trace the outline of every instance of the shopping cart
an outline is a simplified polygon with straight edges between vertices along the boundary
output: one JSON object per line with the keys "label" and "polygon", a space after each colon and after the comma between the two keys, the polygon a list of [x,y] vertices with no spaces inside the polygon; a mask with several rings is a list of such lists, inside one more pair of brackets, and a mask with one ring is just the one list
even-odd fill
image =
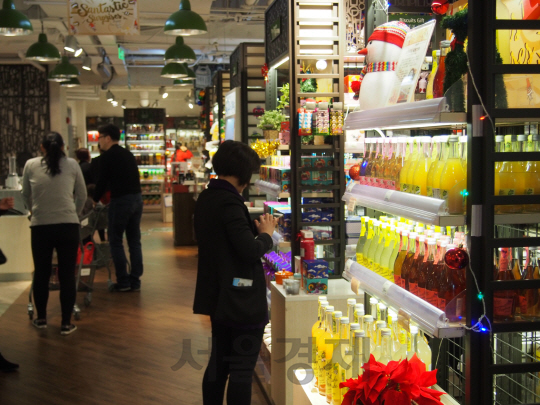
{"label": "shopping cart", "polygon": [[[75,269],[76,275],[76,285],[77,291],[85,291],[84,303],[87,308],[90,305],[92,300],[93,284],[96,270],[100,268],[106,267],[108,271],[108,285],[112,285],[111,274],[111,265],[112,259],[110,253],[109,243],[105,241],[96,242],[94,238],[97,231],[106,229],[108,222],[108,205],[97,205],[93,211],[81,218],[81,225],[79,241],[79,254]],[[59,290],[59,285],[57,271],[57,264],[53,263],[53,265],[49,287],[50,290]],[[34,307],[32,299],[33,289],[33,284],[29,294],[28,313],[30,320],[33,320],[34,311]],[[80,319],[80,307],[75,303],[73,310],[73,315],[76,320]],[[91,252],[86,251],[91,248]]]}

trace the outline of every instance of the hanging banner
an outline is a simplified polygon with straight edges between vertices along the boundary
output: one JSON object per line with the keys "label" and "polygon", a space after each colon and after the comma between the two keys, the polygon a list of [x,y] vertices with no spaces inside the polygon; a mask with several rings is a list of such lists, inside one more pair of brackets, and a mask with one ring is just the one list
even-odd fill
{"label": "hanging banner", "polygon": [[68,17],[70,34],[75,35],[139,35],[138,11],[137,0],[68,0]]}

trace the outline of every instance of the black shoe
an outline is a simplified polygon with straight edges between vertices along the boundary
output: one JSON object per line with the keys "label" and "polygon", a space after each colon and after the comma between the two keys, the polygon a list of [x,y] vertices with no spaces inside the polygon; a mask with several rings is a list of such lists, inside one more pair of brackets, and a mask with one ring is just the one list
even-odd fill
{"label": "black shoe", "polygon": [[47,320],[45,319],[35,319],[32,321],[32,325],[39,329],[42,329],[47,328]]}
{"label": "black shoe", "polygon": [[0,354],[0,371],[5,372],[12,372],[18,369],[19,367],[19,365],[8,361]]}
{"label": "black shoe", "polygon": [[112,292],[128,292],[132,290],[130,286],[125,287],[121,286],[118,285],[118,283],[114,283],[109,287],[109,291]]}
{"label": "black shoe", "polygon": [[131,291],[134,292],[139,292],[141,291],[141,287],[139,286],[131,286]]}
{"label": "black shoe", "polygon": [[77,330],[77,326],[72,324],[68,325],[62,325],[60,334],[63,335],[68,335],[72,333],[76,330]]}

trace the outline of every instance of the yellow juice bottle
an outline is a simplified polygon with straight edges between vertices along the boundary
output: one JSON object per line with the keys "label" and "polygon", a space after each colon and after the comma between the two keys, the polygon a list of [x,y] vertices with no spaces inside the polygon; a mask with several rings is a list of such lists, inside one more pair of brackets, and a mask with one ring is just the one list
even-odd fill
{"label": "yellow juice bottle", "polygon": [[408,168],[407,173],[407,178],[406,182],[407,186],[407,192],[413,193],[413,187],[415,182],[414,179],[415,170],[421,154],[421,143],[424,137],[415,137],[415,147],[411,158],[411,162]]}
{"label": "yellow juice bottle", "polygon": [[324,330],[319,333],[317,337],[317,344],[318,376],[318,387],[320,395],[326,397],[326,392],[327,388],[326,381],[327,367],[328,363],[331,359],[333,351],[332,350],[332,345],[328,346],[325,341],[330,338],[332,325],[332,314],[334,311],[334,306],[327,306],[325,310],[325,317]]}
{"label": "yellow juice bottle", "polygon": [[362,216],[361,219],[361,229],[359,237],[356,248],[356,259],[358,263],[362,263],[363,259],[363,249],[367,241],[367,226],[366,221],[369,221],[369,216]]}
{"label": "yellow juice bottle", "polygon": [[384,188],[392,190],[396,189],[395,188],[395,182],[393,179],[393,172],[392,170],[395,165],[397,148],[396,138],[389,138],[388,153],[388,159],[384,167]]}
{"label": "yellow juice bottle", "polygon": [[384,144],[384,139],[380,138],[382,139],[377,139],[376,144],[377,151],[375,161],[373,166],[371,175],[372,179],[372,186],[380,187],[381,176],[381,172],[384,156],[383,148]]}
{"label": "yellow juice bottle", "polygon": [[462,166],[459,151],[458,137],[453,135],[449,137],[450,150],[448,158],[446,161],[445,166],[441,174],[440,184],[441,194],[441,198],[447,201],[447,205],[449,214],[463,214],[465,209],[465,197],[462,190],[466,190],[466,180],[465,173]]}
{"label": "yellow juice bottle", "polygon": [[366,267],[367,267],[369,263],[368,258],[369,249],[374,240],[375,231],[374,230],[374,224],[377,220],[371,217],[368,221],[368,226],[367,233],[368,231],[367,239],[363,248],[362,253],[362,260],[361,264]]}
{"label": "yellow juice bottle", "polygon": [[401,170],[399,175],[400,189],[403,192],[409,192],[409,187],[407,183],[407,177],[409,169],[412,163],[412,159],[414,154],[414,138],[407,138],[407,140],[404,149],[405,153],[403,166]]}
{"label": "yellow juice bottle", "polygon": [[[509,162],[503,161],[499,173],[500,184],[499,195],[502,196],[509,196],[523,194],[525,187],[525,174],[522,162]],[[516,135],[507,135],[505,138],[505,153],[507,150],[509,145],[512,152],[519,152],[519,146]],[[502,205],[500,206],[496,206],[496,211],[499,213],[518,213],[522,211],[522,205]]]}
{"label": "yellow juice bottle", "polygon": [[433,97],[433,84],[436,72],[437,72],[438,64],[438,59],[440,55],[440,50],[433,50],[432,53],[432,69],[428,77],[428,82],[426,90],[426,99],[432,99]]}
{"label": "yellow juice bottle", "polygon": [[381,234],[379,239],[379,243],[375,252],[374,256],[373,265],[373,269],[376,273],[381,275],[381,267],[380,265],[382,253],[384,249],[386,241],[389,237],[388,233],[390,229],[390,225],[383,223],[381,226]]}
{"label": "yellow juice bottle", "polygon": [[421,145],[421,150],[419,154],[417,163],[415,167],[414,173],[412,179],[413,186],[412,191],[413,194],[427,196],[427,177],[431,162],[430,148],[431,142],[431,138],[426,136],[427,137],[421,137],[420,141]]}
{"label": "yellow juice bottle", "polygon": [[[503,162],[499,161],[495,163],[494,171],[494,185],[495,183],[494,195],[499,195],[500,191],[500,175],[499,173]],[[503,152],[504,146],[504,136],[502,135],[496,135],[495,139],[496,145],[496,152],[501,153],[499,152]]]}
{"label": "yellow juice bottle", "polygon": [[373,230],[374,232],[371,244],[370,243],[369,249],[367,255],[367,262],[366,266],[371,270],[375,269],[374,268],[374,259],[376,250],[380,242],[382,222],[378,221],[374,221],[373,226]]}
{"label": "yellow juice bottle", "polygon": [[391,272],[389,271],[389,267],[388,263],[391,255],[394,250],[396,243],[395,244],[396,238],[400,238],[397,234],[398,231],[401,231],[401,228],[397,228],[393,224],[390,228],[388,240],[385,242],[385,246],[382,253],[380,261],[380,274],[384,277],[390,280]]}
{"label": "yellow juice bottle", "polygon": [[325,297],[319,297],[318,319],[312,327],[311,335],[312,337],[312,368],[314,373],[315,381],[315,387],[318,387],[319,376],[318,363],[317,339],[324,330],[325,322],[325,310],[329,305]]}
{"label": "yellow juice bottle", "polygon": [[441,149],[442,151],[441,142],[441,137],[434,137],[432,142],[432,157],[426,181],[426,195],[429,197],[433,197],[433,179],[435,171],[437,164],[440,159]]}
{"label": "yellow juice bottle", "polygon": [[365,173],[365,177],[366,185],[370,186],[374,186],[372,174],[373,174],[373,166],[374,166],[377,154],[377,140],[376,138],[372,138],[370,142],[371,146],[371,152],[369,157],[369,161],[366,167]]}
{"label": "yellow juice bottle", "polygon": [[433,197],[440,199],[441,197],[441,193],[440,184],[441,174],[444,168],[448,154],[449,147],[448,138],[450,137],[445,135],[440,137],[441,152],[440,157],[434,170],[432,183],[433,185],[432,187]]}
{"label": "yellow juice bottle", "polygon": [[[527,179],[527,188],[526,193],[530,195],[540,195],[540,161],[528,161],[526,167]],[[531,135],[531,141],[528,146],[528,152],[539,152],[539,136],[536,132]],[[524,212],[540,212],[540,204],[529,204],[524,206]]]}
{"label": "yellow juice bottle", "polygon": [[405,157],[406,137],[397,137],[395,146],[396,150],[396,156],[393,164],[391,170],[391,175],[393,186],[394,186],[393,190],[397,190],[397,191],[401,190],[400,183],[400,174],[404,163]]}
{"label": "yellow juice bottle", "polygon": [[332,396],[332,405],[341,405],[343,398],[343,394],[342,390],[339,386],[339,384],[346,381],[348,372],[352,371],[352,347],[350,344],[350,326],[349,317],[341,317],[340,322],[340,330],[339,337],[340,341],[339,345],[340,355],[340,361],[336,363],[337,370],[338,374],[334,382]]}
{"label": "yellow juice bottle", "polygon": [[334,351],[339,350],[338,341],[339,341],[340,323],[340,319],[342,316],[342,311],[334,311],[331,316],[331,330],[327,337],[326,343],[327,349],[326,378],[326,400],[330,405],[332,402],[332,397],[335,385],[335,381],[339,378],[339,362],[334,362],[334,357],[333,355]]}

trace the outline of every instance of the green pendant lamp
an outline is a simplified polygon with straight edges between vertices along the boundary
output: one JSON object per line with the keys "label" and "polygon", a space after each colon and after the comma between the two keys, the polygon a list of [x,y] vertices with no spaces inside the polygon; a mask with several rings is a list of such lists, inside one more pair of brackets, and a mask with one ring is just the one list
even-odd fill
{"label": "green pendant lamp", "polygon": [[188,81],[192,81],[196,79],[196,75],[194,71],[190,68],[189,67],[187,63],[185,63],[183,64],[187,72],[187,77],[183,78],[183,80]]}
{"label": "green pendant lamp", "polygon": [[26,53],[26,59],[35,60],[35,61],[44,62],[61,61],[61,56],[57,48],[52,44],[47,41],[47,37],[45,33],[40,33],[39,36],[38,41],[29,47]]}
{"label": "green pendant lamp", "polygon": [[66,81],[60,82],[60,86],[70,88],[77,87],[81,85],[79,79],[77,78],[72,78]]}
{"label": "green pendant lamp", "polygon": [[171,15],[167,20],[165,24],[164,30],[164,34],[186,36],[206,34],[208,31],[205,23],[201,16],[191,10],[190,0],[181,0],[180,3],[179,10]]}
{"label": "green pendant lamp", "polygon": [[67,56],[63,56],[60,63],[56,65],[56,66],[51,73],[50,77],[53,79],[64,79],[60,81],[64,81],[72,78],[76,78],[80,73],[77,68],[73,65],[69,63],[69,59]]}
{"label": "green pendant lamp", "polygon": [[188,76],[188,73],[186,69],[183,64],[177,63],[169,63],[164,66],[164,67],[161,72],[161,77],[177,79],[178,78],[184,78]]}
{"label": "green pendant lamp", "polygon": [[166,50],[164,58],[166,63],[182,63],[186,62],[190,63],[196,61],[196,55],[192,48],[186,45],[185,45],[183,37],[179,36],[176,39],[176,43]]}
{"label": "green pendant lamp", "polygon": [[48,81],[57,82],[63,82],[68,80],[70,79],[55,77],[52,76],[52,70],[48,75]]}
{"label": "green pendant lamp", "polygon": [[193,82],[185,79],[175,79],[172,86],[181,87],[193,86]]}
{"label": "green pendant lamp", "polygon": [[14,4],[13,0],[3,0],[3,6],[0,12],[0,35],[7,36],[16,36],[27,35],[33,32],[33,28],[29,19],[22,13],[16,10]]}

